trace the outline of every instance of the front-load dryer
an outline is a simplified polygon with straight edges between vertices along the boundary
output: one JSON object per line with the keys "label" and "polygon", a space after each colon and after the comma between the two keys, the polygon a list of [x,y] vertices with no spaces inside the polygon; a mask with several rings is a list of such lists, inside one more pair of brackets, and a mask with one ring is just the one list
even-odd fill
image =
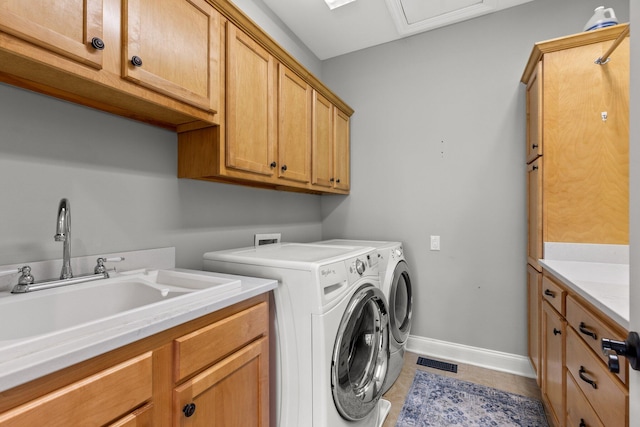
{"label": "front-load dryer", "polygon": [[214,252],[204,253],[204,270],[274,279],[280,281],[273,293],[275,309],[271,340],[275,347],[272,376],[276,386],[272,424],[281,427],[380,427],[391,405],[381,398],[388,368],[389,350],[388,311],[384,294],[380,290],[377,253],[373,248],[306,244],[285,243]]}
{"label": "front-load dryer", "polygon": [[390,335],[389,339],[390,351],[389,369],[383,390],[384,393],[392,386],[400,374],[403,366],[405,350],[411,327],[413,296],[412,283],[407,262],[404,255],[402,242],[334,239],[317,242],[318,244],[372,247],[376,249],[379,259],[379,271],[381,288],[387,300],[389,309],[389,323]]}

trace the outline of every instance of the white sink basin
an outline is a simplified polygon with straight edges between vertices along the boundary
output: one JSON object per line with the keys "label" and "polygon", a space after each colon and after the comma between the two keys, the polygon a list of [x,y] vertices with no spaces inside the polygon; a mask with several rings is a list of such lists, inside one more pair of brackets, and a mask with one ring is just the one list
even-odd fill
{"label": "white sink basin", "polygon": [[13,295],[0,299],[0,324],[11,327],[0,328],[0,341],[14,341],[70,329],[80,329],[83,325],[108,320],[114,321],[119,316],[124,318],[131,314],[144,315],[144,311],[152,310],[156,312],[171,301],[188,303],[191,299],[206,295],[210,297],[214,294],[227,292],[240,288],[240,281],[221,277],[205,276],[170,270],[162,270],[149,273],[125,274],[108,279]]}

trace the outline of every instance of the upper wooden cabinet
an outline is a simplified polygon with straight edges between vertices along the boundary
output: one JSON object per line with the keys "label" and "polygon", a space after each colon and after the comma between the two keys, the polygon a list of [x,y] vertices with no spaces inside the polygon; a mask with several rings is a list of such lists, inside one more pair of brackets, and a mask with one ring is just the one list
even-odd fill
{"label": "upper wooden cabinet", "polygon": [[345,114],[320,94],[314,92],[313,113],[312,162],[312,182],[314,186],[347,191],[350,189],[350,139],[349,116]]}
{"label": "upper wooden cabinet", "polygon": [[275,61],[268,51],[232,24],[227,21],[226,44],[226,133],[226,157],[219,160],[223,161],[221,168],[261,175],[267,179],[273,176],[276,166],[276,134],[275,110],[276,106],[275,89]]}
{"label": "upper wooden cabinet", "polygon": [[124,77],[159,92],[207,110],[215,111],[219,110],[219,78],[220,48],[219,44],[220,14],[208,3],[204,0],[123,0],[124,19],[123,28],[122,72]]}
{"label": "upper wooden cabinet", "polygon": [[[529,263],[541,271],[536,259],[543,258],[543,242],[615,244],[628,244],[629,120],[629,39],[623,35],[627,25],[616,26],[539,43],[535,45],[522,78],[527,87],[527,151],[529,199]],[[621,34],[621,44],[613,51],[607,64],[599,65],[593,62],[604,55]]]}
{"label": "upper wooden cabinet", "polygon": [[310,85],[282,64],[278,64],[278,170],[279,178],[306,184],[310,182],[311,176],[312,98],[312,89]]}
{"label": "upper wooden cabinet", "polygon": [[308,78],[277,59],[261,42],[236,26],[232,21],[226,21],[225,62],[226,101],[220,115],[222,119],[219,127],[186,128],[179,131],[178,177],[191,178],[302,192],[347,194],[349,189],[349,115],[338,109],[333,101],[310,83]]}
{"label": "upper wooden cabinet", "polygon": [[[220,108],[220,14],[206,0],[165,0],[161,2],[146,0],[70,0],[39,2],[36,8],[31,2],[13,1],[0,2],[0,80],[12,84],[116,114],[170,128],[195,122],[218,123],[216,111]],[[131,61],[134,55],[141,66],[134,66]]]}
{"label": "upper wooden cabinet", "polygon": [[57,0],[41,1],[36,5],[32,2],[17,0],[0,1],[0,30],[14,36],[81,63],[98,69],[102,68],[103,56],[101,46],[103,42],[103,0]]}

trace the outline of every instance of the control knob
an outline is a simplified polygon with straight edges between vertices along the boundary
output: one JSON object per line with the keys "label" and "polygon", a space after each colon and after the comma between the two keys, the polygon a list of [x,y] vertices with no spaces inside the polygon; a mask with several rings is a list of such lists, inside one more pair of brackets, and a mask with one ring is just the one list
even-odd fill
{"label": "control knob", "polygon": [[361,260],[360,259],[356,259],[355,265],[356,269],[356,272],[360,275],[361,275],[365,272],[366,268],[366,264]]}

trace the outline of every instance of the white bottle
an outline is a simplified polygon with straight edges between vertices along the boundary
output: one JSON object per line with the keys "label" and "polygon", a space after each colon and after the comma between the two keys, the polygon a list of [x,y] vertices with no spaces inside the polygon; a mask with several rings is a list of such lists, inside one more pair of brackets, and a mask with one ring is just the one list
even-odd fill
{"label": "white bottle", "polygon": [[604,6],[599,6],[594,10],[594,14],[584,27],[584,31],[589,31],[601,28],[617,25],[618,21],[612,8],[607,8],[606,10]]}

